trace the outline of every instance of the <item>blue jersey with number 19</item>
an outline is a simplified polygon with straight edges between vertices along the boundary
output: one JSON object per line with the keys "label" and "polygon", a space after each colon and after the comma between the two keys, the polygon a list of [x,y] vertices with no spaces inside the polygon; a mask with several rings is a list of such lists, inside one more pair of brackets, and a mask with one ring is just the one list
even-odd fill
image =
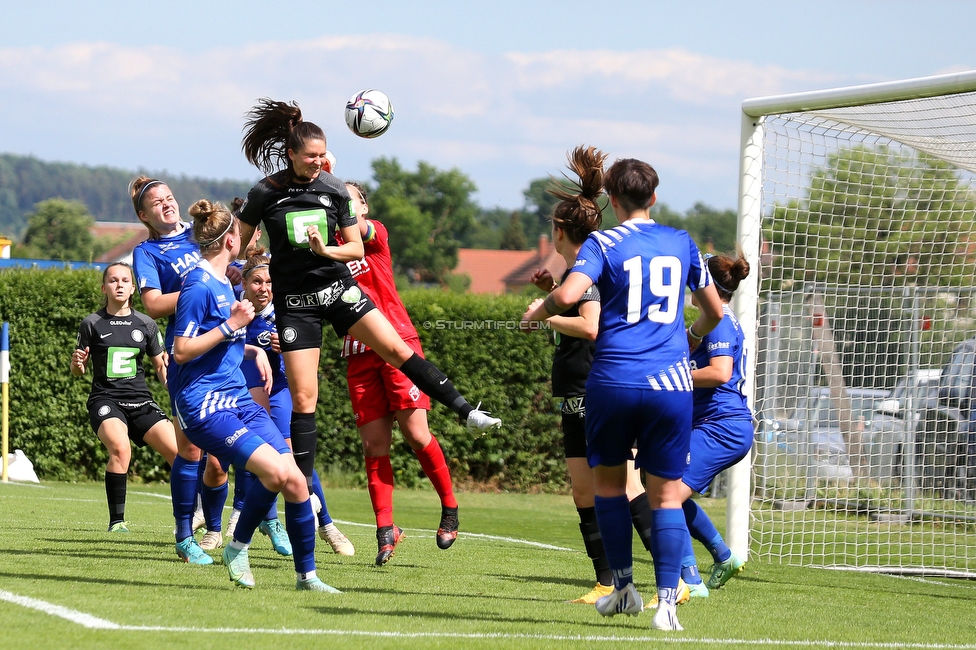
{"label": "blue jersey with number 19", "polygon": [[697,247],[686,232],[645,220],[630,220],[610,230],[591,232],[581,249],[571,272],[584,274],[598,286],[601,297],[600,331],[588,384],[690,392],[693,388],[688,361],[689,352],[686,337],[681,334],[684,328],[684,288],[696,291],[712,283]]}
{"label": "blue jersey with number 19", "polygon": [[[204,354],[180,366],[176,388],[176,409],[183,425],[190,426],[203,420],[218,410],[235,408],[251,400],[240,366],[244,355],[246,328],[240,328]],[[217,328],[231,316],[231,307],[236,300],[232,286],[228,280],[215,277],[213,268],[205,258],[188,274],[178,300],[175,321],[176,336],[191,338]]]}

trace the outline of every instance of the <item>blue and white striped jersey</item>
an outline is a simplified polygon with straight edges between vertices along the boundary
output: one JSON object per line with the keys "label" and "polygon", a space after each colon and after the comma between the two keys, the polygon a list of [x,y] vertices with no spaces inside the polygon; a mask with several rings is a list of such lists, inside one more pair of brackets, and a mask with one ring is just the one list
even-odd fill
{"label": "blue and white striped jersey", "polygon": [[686,288],[695,291],[712,283],[697,247],[687,232],[643,220],[633,220],[609,230],[591,232],[581,249],[572,272],[584,274],[598,286],[601,297],[601,317],[594,358],[588,381],[603,385],[648,388],[656,390],[693,391],[688,358],[689,353],[684,323],[684,296]]}
{"label": "blue and white striped jersey", "polygon": [[[181,231],[174,235],[157,239],[148,239],[137,245],[133,252],[133,267],[137,280],[139,292],[149,289],[156,289],[165,294],[180,291],[184,278],[189,271],[194,268],[200,259],[199,246],[192,238],[192,227],[185,223]],[[165,348],[172,354],[174,314],[169,316],[165,334]]]}
{"label": "blue and white striped jersey", "polygon": [[[244,355],[246,328],[240,328],[206,353],[181,365],[177,376],[176,407],[183,424],[193,424],[218,410],[232,408],[251,400],[240,365]],[[231,307],[236,300],[232,286],[228,280],[215,278],[212,266],[207,260],[201,260],[196,267],[187,274],[178,300],[175,318],[175,334],[182,337],[193,338],[218,327],[231,316]]]}
{"label": "blue and white striped jersey", "polygon": [[744,347],[744,338],[739,321],[727,303],[724,307],[724,317],[713,331],[706,335],[691,356],[691,369],[708,367],[712,357],[725,356],[732,357],[733,369],[731,379],[721,386],[710,388],[699,388],[694,391],[693,424],[707,419],[724,418],[738,418],[751,419],[752,415],[742,391],[745,375],[746,354]]}

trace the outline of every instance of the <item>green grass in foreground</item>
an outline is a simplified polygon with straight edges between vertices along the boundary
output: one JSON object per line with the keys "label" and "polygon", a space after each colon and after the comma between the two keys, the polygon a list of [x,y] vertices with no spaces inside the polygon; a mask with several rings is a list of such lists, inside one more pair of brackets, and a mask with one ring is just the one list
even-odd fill
{"label": "green grass in foreground", "polygon": [[[105,533],[106,509],[102,484],[49,484],[39,487],[0,483],[0,619],[3,623],[0,648],[98,647],[151,649],[158,647],[367,647],[545,647],[634,645],[635,641],[656,648],[680,639],[682,647],[823,646],[831,643],[851,647],[976,647],[976,583],[943,579],[917,579],[798,568],[752,561],[742,574],[712,596],[678,608],[685,633],[652,632],[649,615],[603,619],[592,607],[565,603],[593,586],[591,564],[582,552],[572,499],[556,495],[460,494],[461,537],[452,549],[440,552],[433,543],[440,510],[432,492],[400,491],[396,494],[396,519],[409,535],[387,567],[372,566],[376,550],[372,516],[366,491],[332,489],[327,494],[330,510],[358,549],[354,558],[337,557],[320,543],[317,553],[320,577],[345,593],[334,595],[295,592],[292,560],[276,556],[265,538],[256,534],[251,556],[258,587],[250,592],[233,588],[222,565],[194,567],[176,561],[167,486],[130,485],[127,513],[132,532],[127,535]],[[117,629],[94,629],[15,602],[21,596],[93,616],[121,627]],[[635,579],[646,600],[653,594],[653,570],[647,553],[635,547]],[[702,500],[721,530],[724,526],[724,501]],[[705,572],[711,562],[699,548],[699,562]],[[537,547],[529,541],[572,550]]]}

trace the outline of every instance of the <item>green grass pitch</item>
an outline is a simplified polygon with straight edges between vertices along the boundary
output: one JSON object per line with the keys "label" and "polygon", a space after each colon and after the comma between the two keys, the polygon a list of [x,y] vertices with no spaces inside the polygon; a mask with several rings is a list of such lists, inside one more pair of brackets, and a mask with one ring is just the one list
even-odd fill
{"label": "green grass pitch", "polygon": [[[387,567],[372,566],[376,550],[372,516],[366,491],[327,489],[330,512],[358,549],[355,557],[336,557],[323,542],[316,547],[319,575],[344,592],[340,595],[295,592],[292,561],[275,555],[266,538],[256,533],[251,554],[257,585],[253,592],[233,588],[220,561],[209,567],[194,567],[176,561],[167,486],[130,484],[127,512],[132,532],[127,535],[106,533],[106,506],[101,483],[0,484],[0,648],[316,648],[647,647],[716,648],[787,647],[892,648],[976,648],[976,582],[941,578],[911,578],[799,568],[754,561],[727,586],[678,609],[685,632],[666,633],[650,630],[651,616],[601,618],[592,607],[566,603],[592,587],[592,568],[581,547],[572,499],[563,495],[459,494],[461,535],[453,548],[441,552],[433,541],[440,510],[432,492],[398,491],[395,496],[396,521],[408,535]],[[646,601],[653,595],[653,569],[648,555],[635,543],[635,580]],[[724,501],[701,500],[720,528],[724,528]],[[711,560],[699,547],[699,563],[706,572]]]}

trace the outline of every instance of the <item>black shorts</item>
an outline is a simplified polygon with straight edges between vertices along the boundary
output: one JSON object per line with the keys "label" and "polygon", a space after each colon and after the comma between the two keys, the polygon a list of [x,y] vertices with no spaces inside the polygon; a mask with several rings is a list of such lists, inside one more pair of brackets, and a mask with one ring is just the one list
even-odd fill
{"label": "black shorts", "polygon": [[587,456],[586,450],[585,415],[585,396],[565,397],[561,408],[564,449],[566,458],[583,458]]}
{"label": "black shorts", "polygon": [[152,399],[136,402],[123,402],[107,398],[95,398],[89,400],[88,405],[90,423],[96,434],[104,421],[113,418],[117,418],[127,425],[129,439],[139,447],[145,446],[144,436],[150,429],[161,421],[168,421],[169,418]]}
{"label": "black shorts", "polygon": [[345,277],[316,290],[274,296],[275,318],[282,351],[289,351],[318,348],[322,345],[322,329],[324,320],[329,322],[339,337],[344,336],[350,327],[360,320],[365,314],[376,308],[374,304],[352,277]]}

